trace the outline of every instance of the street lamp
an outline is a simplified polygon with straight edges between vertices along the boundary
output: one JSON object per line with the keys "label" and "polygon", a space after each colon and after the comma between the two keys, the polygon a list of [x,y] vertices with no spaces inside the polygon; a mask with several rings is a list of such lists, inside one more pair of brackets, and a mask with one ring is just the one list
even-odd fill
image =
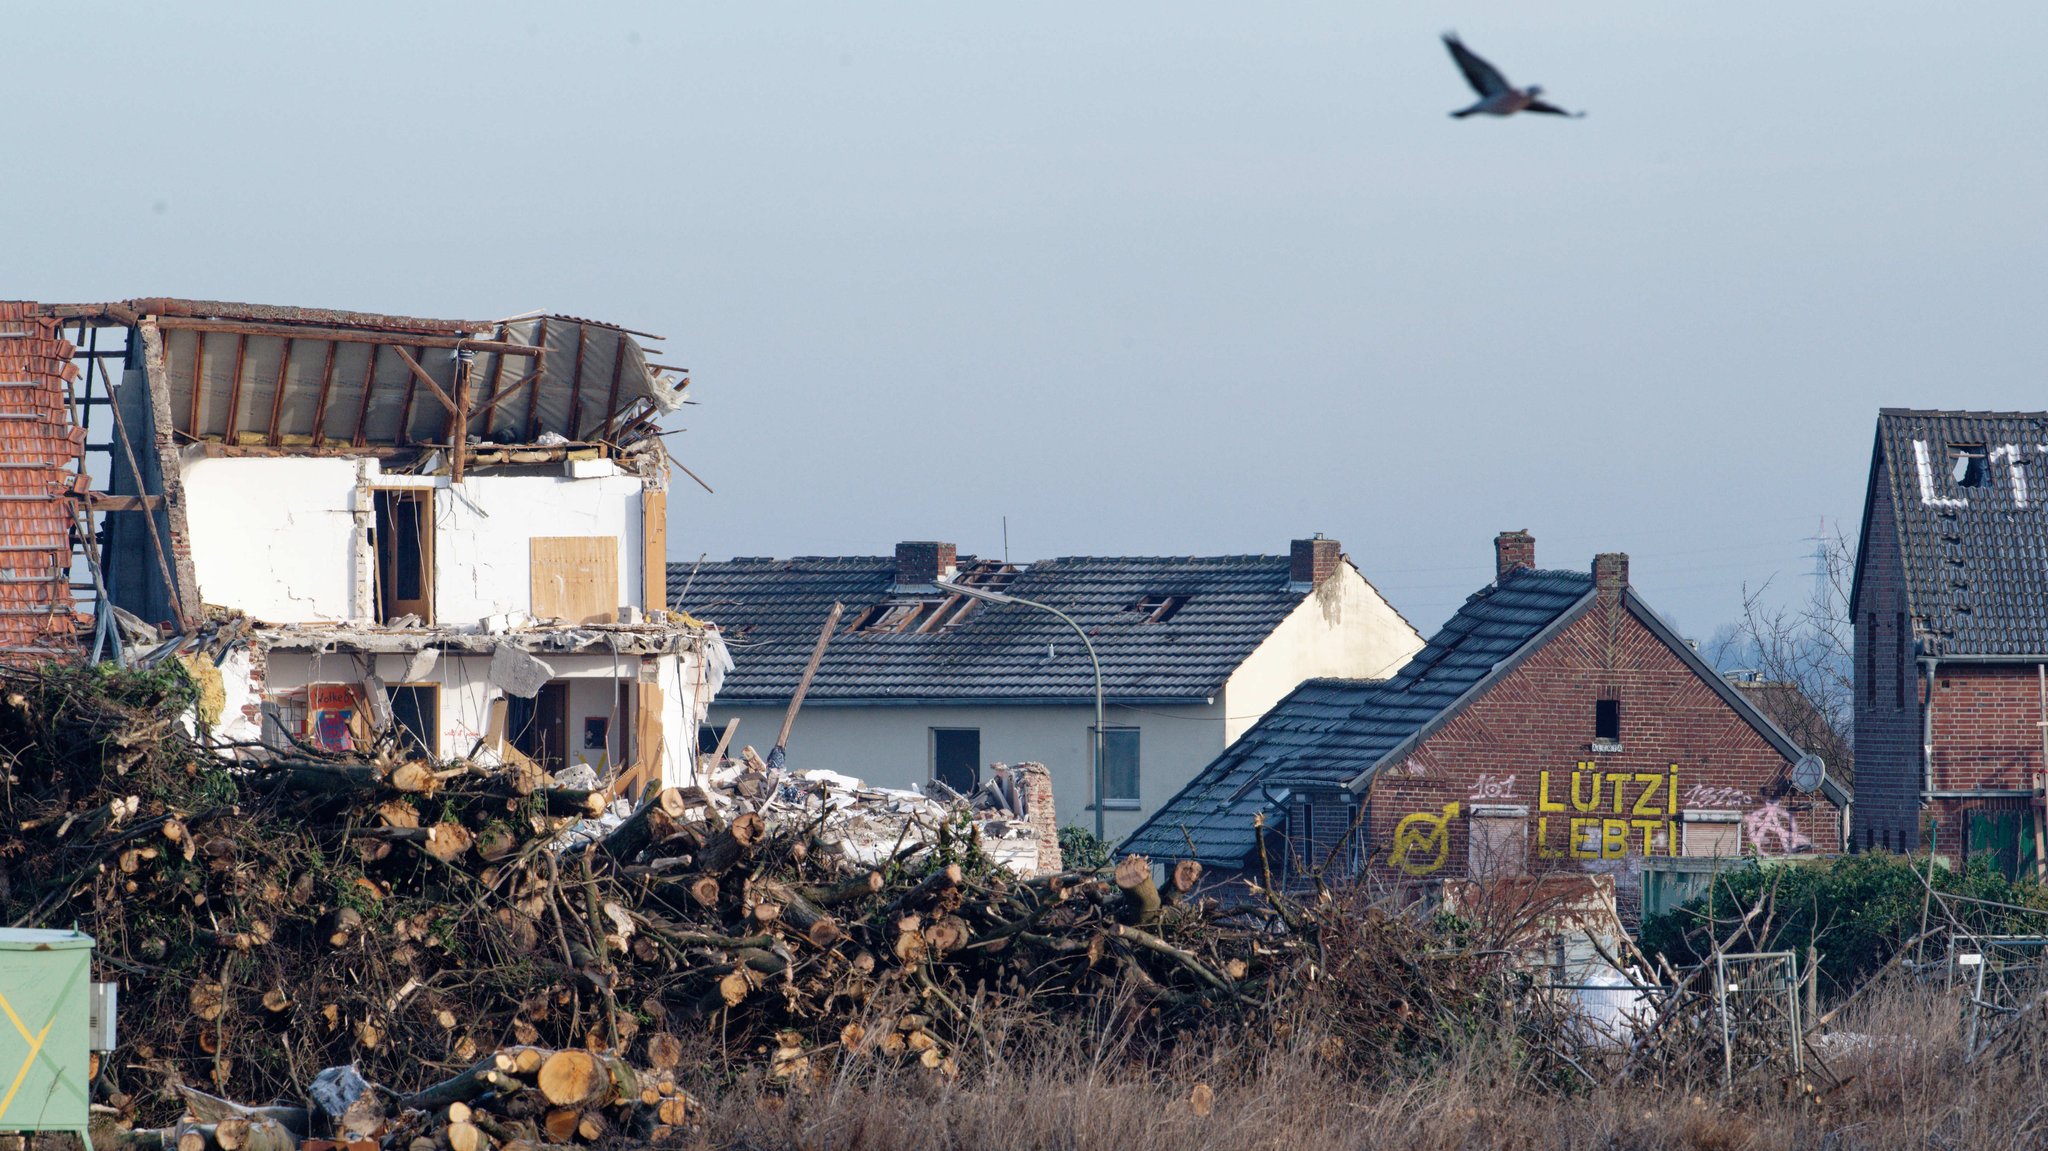
{"label": "street lamp", "polygon": [[1092,664],[1095,687],[1095,721],[1092,744],[1091,785],[1094,801],[1094,834],[1099,841],[1105,839],[1102,776],[1102,757],[1104,718],[1103,682],[1099,660],[1090,638],[1075,620],[1062,611],[1041,602],[943,579],[933,581],[944,591],[999,605],[1020,605],[1048,612],[1065,622],[1081,639]]}

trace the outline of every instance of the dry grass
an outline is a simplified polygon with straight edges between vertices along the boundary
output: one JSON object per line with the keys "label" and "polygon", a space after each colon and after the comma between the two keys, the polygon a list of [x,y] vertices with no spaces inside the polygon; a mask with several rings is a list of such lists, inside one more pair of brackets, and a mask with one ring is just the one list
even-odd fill
{"label": "dry grass", "polygon": [[[1045,1148],[1181,1151],[1207,1147],[1304,1151],[1345,1148],[1488,1149],[1700,1149],[1712,1151],[1824,1148],[1995,1148],[2048,1146],[2048,1075],[2041,1067],[1964,1065],[1954,1000],[1917,988],[1879,988],[1844,1016],[1837,1031],[1875,1037],[1836,1052],[1828,1067],[1843,1083],[1814,1101],[1768,1083],[1730,1094],[1710,1087],[1644,1084],[1567,1093],[1538,1093],[1485,1036],[1463,1043],[1452,1061],[1360,1082],[1320,1055],[1313,1041],[1253,1045],[1225,1040],[1187,1043],[1165,1066],[1148,1065],[1115,1041],[1089,1041],[1072,1032],[1041,1034],[1019,1045],[1022,1054],[969,1070],[950,1084],[924,1074],[843,1064],[808,1093],[786,1094],[750,1080],[711,1092],[710,1121],[691,1143],[703,1148],[800,1148],[806,1151],[1004,1151]],[[1214,1093],[1206,1115],[1198,1104],[1198,1084]]]}

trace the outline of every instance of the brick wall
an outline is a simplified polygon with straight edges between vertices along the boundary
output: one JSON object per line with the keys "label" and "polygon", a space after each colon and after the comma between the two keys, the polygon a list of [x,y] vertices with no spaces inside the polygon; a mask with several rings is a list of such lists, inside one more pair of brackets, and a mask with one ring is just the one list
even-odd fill
{"label": "brick wall", "polygon": [[[1922,774],[1918,676],[1911,645],[1910,624],[1902,634],[1900,623],[1905,608],[1904,569],[1898,549],[1889,478],[1880,467],[1867,494],[1868,527],[1859,561],[1859,596],[1855,606],[1855,679],[1854,727],[1856,783],[1852,836],[1856,846],[1911,850],[1919,845],[1919,801]],[[1906,694],[1902,705],[1899,691],[1902,677]]]}
{"label": "brick wall", "polygon": [[1038,845],[1038,870],[1042,875],[1063,871],[1062,854],[1058,839],[1058,823],[1050,771],[1043,763],[1023,762],[1015,765],[1027,805],[1027,820],[1035,832]]}
{"label": "brick wall", "polygon": [[[1436,881],[1466,874],[1473,806],[1524,807],[1529,869],[1539,872],[1573,870],[1612,874],[1625,911],[1639,906],[1641,859],[1645,853],[1673,854],[1685,809],[1735,812],[1744,823],[1746,849],[1760,836],[1766,853],[1840,851],[1839,814],[1824,798],[1790,789],[1787,760],[1631,613],[1610,614],[1603,602],[1566,628],[1401,762],[1385,768],[1370,790],[1371,867],[1382,879]],[[1621,751],[1593,750],[1595,700],[1620,701]],[[1573,819],[1591,820],[1591,858],[1569,842]],[[1572,792],[1574,766],[1581,764],[1579,802],[1598,810],[1577,810]],[[1592,803],[1595,774],[1601,775],[1598,804]],[[1623,789],[1617,813],[1613,784]],[[1677,802],[1669,800],[1675,769]],[[1402,820],[1419,815],[1404,834]],[[1440,822],[1443,839],[1430,839]],[[1400,857],[1403,837],[1411,849]]]}
{"label": "brick wall", "polygon": [[80,627],[69,588],[72,526],[76,511],[74,497],[83,493],[86,480],[75,473],[86,433],[71,423],[66,395],[67,382],[77,379],[73,345],[60,337],[55,322],[38,316],[36,304],[23,301],[0,301],[0,582],[0,662],[25,663],[80,655],[75,636]]}

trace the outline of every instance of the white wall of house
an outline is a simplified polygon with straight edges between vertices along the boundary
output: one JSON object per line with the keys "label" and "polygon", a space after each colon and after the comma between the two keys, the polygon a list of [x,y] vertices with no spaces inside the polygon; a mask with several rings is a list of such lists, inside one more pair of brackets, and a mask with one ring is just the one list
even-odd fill
{"label": "white wall of house", "polygon": [[[1042,762],[1051,772],[1059,823],[1093,828],[1090,732],[1094,722],[1093,706],[982,705],[885,707],[825,705],[813,700],[801,710],[787,750],[792,769],[825,768],[854,775],[880,786],[907,788],[931,778],[933,728],[971,728],[980,731],[981,766],[985,779],[988,763]],[[1174,794],[1223,749],[1224,711],[1219,703],[1202,706],[1158,707],[1141,711],[1112,705],[1107,710],[1107,725],[1140,729],[1140,806],[1105,810],[1105,833],[1113,843],[1134,831],[1144,816]],[[741,719],[733,747],[752,745],[765,755],[781,726],[783,708],[712,706],[710,724],[716,728],[735,715]]]}
{"label": "white wall of house", "polygon": [[351,619],[353,598],[356,461],[344,458],[210,458],[201,456],[186,460],[183,469],[193,567],[205,603],[233,607],[266,622],[337,622]]}
{"label": "white wall of house", "polygon": [[444,486],[436,492],[435,547],[437,621],[454,626],[470,625],[487,616],[531,610],[530,540],[538,536],[613,536],[618,540],[618,595],[613,606],[642,603],[640,555],[642,480],[632,475],[618,474],[581,480],[562,475],[515,476],[489,475],[467,477],[458,491]]}
{"label": "white wall of house", "polygon": [[[204,602],[235,608],[268,623],[337,622],[363,618],[359,592],[374,581],[373,558],[357,541],[370,519],[358,516],[358,460],[345,458],[261,457],[214,458],[196,454],[182,465],[195,573]],[[434,488],[436,622],[449,626],[473,627],[485,617],[531,610],[530,539],[545,536],[612,536],[618,543],[618,596],[613,606],[642,603],[641,543],[643,479],[615,471],[603,460],[576,465],[601,474],[580,478],[556,475],[472,475],[453,488],[446,477],[373,476],[375,488]]]}
{"label": "white wall of house", "polygon": [[1384,678],[1391,675],[1426,645],[1424,639],[1348,562],[1342,564],[1294,609],[1236,670],[1225,685],[1224,744],[1232,743],[1300,683],[1311,678]]}

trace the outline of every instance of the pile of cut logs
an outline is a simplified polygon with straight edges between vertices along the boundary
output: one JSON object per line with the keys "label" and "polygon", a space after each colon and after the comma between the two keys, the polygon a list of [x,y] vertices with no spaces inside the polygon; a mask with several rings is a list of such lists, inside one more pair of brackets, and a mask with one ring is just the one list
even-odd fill
{"label": "pile of cut logs", "polygon": [[671,1035],[649,1046],[657,1067],[643,1070],[608,1052],[518,1046],[494,1052],[460,1074],[402,1097],[364,1081],[349,1068],[330,1068],[316,1077],[304,1105],[247,1106],[181,1085],[185,1114],[169,1127],[131,1129],[114,1140],[129,1151],[308,1151],[380,1147],[420,1151],[537,1151],[546,1147],[604,1142],[616,1137],[639,1143],[665,1140],[700,1118],[703,1108],[676,1084],[674,1071],[682,1049]]}
{"label": "pile of cut logs", "polygon": [[[972,806],[878,799],[855,850],[846,845],[848,788],[759,763],[701,789],[656,789],[617,815],[602,790],[566,787],[527,764],[422,761],[389,744],[351,755],[244,748],[236,764],[185,736],[175,718],[193,701],[189,686],[170,673],[51,668],[0,679],[0,749],[13,778],[0,792],[0,818],[23,832],[0,850],[0,920],[17,926],[78,926],[98,940],[99,977],[121,981],[121,1042],[95,1078],[96,1099],[123,1123],[223,1151],[275,1151],[267,1115],[195,1115],[180,1129],[195,1084],[215,1099],[293,1099],[322,1068],[349,1067],[392,1099],[381,1143],[401,1148],[425,1133],[463,1151],[469,1143],[551,1143],[675,1125],[689,1110],[663,1063],[677,1044],[704,1044],[728,1074],[744,1069],[800,1091],[842,1059],[892,1060],[950,1077],[966,1055],[993,1051],[990,1014],[1123,1004],[1127,1020],[1169,1036],[1180,1024],[1273,1007],[1314,972],[1313,913],[1269,899],[1229,908],[1192,897],[1201,869],[1125,860],[1113,876],[1063,873],[1024,876],[995,864]],[[882,812],[897,820],[897,837],[874,847]],[[547,1066],[575,1069],[571,1091],[544,1075]]]}

